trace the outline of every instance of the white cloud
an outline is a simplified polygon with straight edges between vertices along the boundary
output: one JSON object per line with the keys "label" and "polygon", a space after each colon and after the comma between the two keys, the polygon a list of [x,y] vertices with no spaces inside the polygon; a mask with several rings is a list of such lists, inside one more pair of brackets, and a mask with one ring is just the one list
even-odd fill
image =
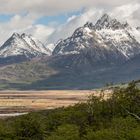
{"label": "white cloud", "polygon": [[110,12],[110,16],[111,14],[112,16],[117,18],[118,19],[122,21],[126,21],[132,26],[140,26],[140,3],[134,3],[136,4],[131,4],[123,5],[119,7],[116,8]]}
{"label": "white cloud", "polygon": [[29,28],[33,23],[34,25],[35,19],[35,18],[29,15],[26,16],[17,15],[13,16],[10,20],[11,21],[5,22],[1,22],[0,25],[0,37],[1,35],[0,41],[0,45],[2,45],[6,39],[8,39],[9,36],[12,36],[10,35],[14,33],[12,32],[19,32],[24,29],[27,28]]}
{"label": "white cloud", "polygon": [[67,22],[65,24],[61,25],[58,27],[56,29],[50,36],[48,39],[49,43],[55,42],[55,43],[60,39],[61,39],[65,38],[69,36],[73,33],[75,29],[82,26],[88,21],[95,23],[99,17],[103,14],[103,10],[91,9],[90,10],[86,10],[85,12],[80,15],[76,16],[76,15],[71,16],[73,17],[68,18]]}
{"label": "white cloud", "polygon": [[46,41],[47,37],[54,31],[54,28],[47,26],[39,24],[35,25],[36,17],[29,15],[24,16],[18,15],[13,16],[10,20],[11,21],[5,22],[0,23],[0,37],[1,35],[0,41],[0,45],[2,45],[13,33],[14,32],[22,33],[24,32],[28,34],[32,34],[35,37],[39,39],[43,42]]}
{"label": "white cloud", "polygon": [[34,25],[26,29],[21,31],[22,32],[26,32],[27,34],[31,34],[32,35],[36,38],[43,42],[47,42],[46,41],[49,36],[50,35],[54,32],[54,28],[52,27],[47,26],[39,24],[38,25]]}
{"label": "white cloud", "polygon": [[[83,7],[87,8],[92,7],[102,7],[106,8],[110,7],[114,7],[126,4],[132,2],[132,0],[70,0],[72,1],[62,0],[26,0],[23,1],[19,0],[0,0],[1,5],[0,8],[0,13],[11,13],[9,14],[13,13],[15,14],[23,12],[28,12],[37,15],[51,15],[60,13],[65,12],[69,12],[69,11],[81,9]],[[133,0],[133,2],[139,2],[139,0]]]}
{"label": "white cloud", "polygon": [[139,15],[140,9],[140,4],[136,3],[133,3],[129,4],[116,7],[112,9],[94,8],[91,8],[85,11],[81,15],[77,16],[74,15],[68,19],[66,23],[64,25],[60,25],[55,31],[55,32],[52,33],[49,38],[48,37],[49,42],[55,42],[55,43],[60,39],[62,38],[63,39],[69,36],[73,33],[75,29],[82,26],[88,21],[93,23],[93,24],[105,13],[107,13],[114,18],[118,19],[119,21],[123,22],[127,21],[130,25],[130,26],[135,27],[140,26],[140,13]]}
{"label": "white cloud", "polygon": [[[126,20],[133,26],[140,26],[140,0],[85,0],[73,0],[69,1],[65,0],[52,0],[25,0],[21,2],[21,0],[0,0],[1,5],[0,8],[0,14],[14,14],[14,16],[8,22],[0,23],[0,44],[1,44],[14,32],[23,32],[31,34],[42,41],[51,43],[54,42],[56,43],[59,39],[67,37],[71,35],[76,28],[82,26],[88,21],[95,23],[100,16],[104,13],[106,12],[117,18],[121,20]],[[37,19],[41,17],[46,16],[57,15],[61,13],[66,13],[79,10],[82,9],[84,7],[85,11],[79,15],[74,15],[68,18],[67,22],[62,25],[51,23],[47,25],[35,24]]]}

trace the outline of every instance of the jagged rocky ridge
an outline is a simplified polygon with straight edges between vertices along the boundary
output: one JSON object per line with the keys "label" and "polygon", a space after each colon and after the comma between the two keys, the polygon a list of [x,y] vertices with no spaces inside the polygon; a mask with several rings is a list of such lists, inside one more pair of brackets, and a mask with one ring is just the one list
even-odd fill
{"label": "jagged rocky ridge", "polygon": [[[53,51],[51,56],[42,58],[35,63],[34,64],[34,60],[26,64],[15,65],[11,68],[5,68],[4,71],[0,69],[0,74],[2,74],[7,78],[7,72],[10,77],[14,76],[14,81],[18,80],[22,81],[21,74],[24,70],[27,75],[23,75],[25,83],[27,77],[33,76],[37,81],[32,82],[32,84],[27,86],[24,85],[23,87],[28,89],[33,88],[46,89],[85,89],[99,87],[104,85],[109,82],[122,82],[131,80],[136,79],[140,77],[139,59],[140,53],[140,33],[139,28],[133,28],[127,23],[122,23],[116,20],[105,14],[99,19],[95,25],[89,22],[88,22],[82,27],[77,28],[72,35],[66,39],[59,41]],[[44,73],[44,69],[46,71],[51,69],[55,71],[53,74],[49,74],[49,72]],[[32,56],[40,56],[44,55],[44,50],[43,53],[38,53]],[[45,56],[49,56],[48,51],[45,54]],[[27,66],[30,69],[25,70]],[[23,34],[19,37],[24,36]],[[4,55],[2,57],[6,58]],[[16,70],[18,66],[18,71]],[[15,54],[14,55],[9,57],[13,57]],[[27,58],[31,55],[27,56]],[[43,72],[43,76],[41,73]],[[4,80],[5,78],[1,79]],[[16,73],[13,72],[16,71]]]}
{"label": "jagged rocky ridge", "polygon": [[80,54],[88,56],[95,61],[100,61],[107,60],[111,61],[111,60],[115,62],[121,60],[121,62],[123,62],[139,54],[140,52],[140,44],[138,40],[136,40],[134,32],[130,26],[126,23],[121,23],[115,19],[113,19],[106,14],[100,18],[94,26],[93,24],[88,22],[84,26],[79,28],[74,32],[72,36],[66,39],[61,41],[56,47],[53,52],[54,55],[57,55]]}
{"label": "jagged rocky ridge", "polygon": [[0,48],[0,58],[8,58],[8,57],[10,58],[18,56],[23,57],[30,58],[38,56],[46,55],[50,55],[51,53],[51,51],[47,48],[39,41],[30,35],[26,35],[25,33],[21,34],[21,35],[17,33],[14,33]]}

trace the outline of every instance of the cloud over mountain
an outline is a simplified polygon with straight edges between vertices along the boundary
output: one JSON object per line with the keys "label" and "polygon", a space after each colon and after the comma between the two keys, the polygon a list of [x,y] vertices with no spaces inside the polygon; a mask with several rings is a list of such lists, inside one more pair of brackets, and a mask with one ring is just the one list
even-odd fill
{"label": "cloud over mountain", "polygon": [[[140,7],[140,1],[138,0],[112,0],[79,0],[73,1],[59,0],[59,2],[56,0],[36,0],[32,1],[26,0],[22,1],[22,5],[20,0],[0,0],[1,4],[0,9],[0,15],[9,16],[10,14],[9,20],[0,22],[0,37],[1,35],[0,44],[1,44],[6,40],[7,36],[9,36],[14,32],[23,32],[29,33],[38,38],[42,41],[45,42],[56,42],[60,38],[64,38],[70,35],[77,27],[82,26],[82,22],[80,21],[90,21],[94,22],[95,21],[104,13],[109,13],[109,14],[119,18],[124,20],[126,20],[127,19],[130,24],[134,26],[140,26],[140,15],[139,11]],[[43,17],[47,19],[49,17],[57,16],[62,14],[63,15],[74,12],[76,12],[77,11],[82,11],[80,13],[68,16],[66,20],[62,22],[64,23],[57,23],[57,26],[53,24],[51,24],[55,20],[49,21],[45,24],[39,23],[41,22],[35,22],[37,21],[41,18]],[[120,18],[120,14],[121,14],[121,18]],[[60,15],[60,19],[62,18]]]}

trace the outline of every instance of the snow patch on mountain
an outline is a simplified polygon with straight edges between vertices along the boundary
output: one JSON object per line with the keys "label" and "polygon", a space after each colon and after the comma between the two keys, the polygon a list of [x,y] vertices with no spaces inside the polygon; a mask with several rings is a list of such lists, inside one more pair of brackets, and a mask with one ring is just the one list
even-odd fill
{"label": "snow patch on mountain", "polygon": [[[129,33],[126,30],[122,29],[113,30],[111,29],[103,29],[95,31],[100,34],[102,37],[105,43],[106,44],[111,46],[109,47],[114,47],[118,49],[118,51],[119,51],[125,56],[128,58],[130,58],[134,56],[135,55],[137,54],[135,53],[140,53],[140,46],[136,41],[135,43],[135,39],[131,37]],[[136,50],[138,51],[135,51]]]}
{"label": "snow patch on mountain", "polygon": [[140,44],[140,29],[138,28],[131,28],[133,29],[129,30],[129,33],[136,38],[136,39]]}
{"label": "snow patch on mountain", "polygon": [[75,31],[72,36],[64,40],[62,40],[58,43],[53,52],[54,55],[63,54],[69,54],[74,53],[78,54],[79,53],[87,50],[92,49],[92,53],[105,56],[106,51],[110,52],[111,51],[116,55],[122,55],[126,58],[124,59],[129,59],[140,53],[140,46],[139,42],[140,36],[140,32],[139,30],[135,28],[136,29],[131,28],[127,22],[122,23],[117,20],[112,18],[109,15],[105,14],[97,21],[98,22],[94,25],[88,21],[84,26],[77,29]]}
{"label": "snow patch on mountain", "polygon": [[120,29],[129,28],[129,24],[126,22],[122,23],[120,22],[116,19],[111,17],[107,14],[105,14],[96,22],[95,26],[96,27],[94,28],[99,30],[104,28],[107,29],[111,29],[115,30],[116,29]]}
{"label": "snow patch on mountain", "polygon": [[23,34],[14,33],[0,48],[0,56],[1,58],[5,57],[14,56],[22,55],[28,57],[32,57],[44,55],[50,55],[51,53],[51,51],[47,48],[39,41],[33,37],[29,35]]}
{"label": "snow patch on mountain", "polygon": [[55,44],[50,44],[46,45],[48,49],[49,49],[52,53],[55,47]]}

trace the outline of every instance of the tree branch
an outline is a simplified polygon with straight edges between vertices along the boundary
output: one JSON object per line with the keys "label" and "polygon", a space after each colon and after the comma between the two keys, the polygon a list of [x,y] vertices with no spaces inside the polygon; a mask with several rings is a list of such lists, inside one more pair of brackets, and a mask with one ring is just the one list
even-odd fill
{"label": "tree branch", "polygon": [[140,121],[140,117],[136,114],[132,113],[121,105],[121,106],[127,113],[136,118],[136,119]]}

